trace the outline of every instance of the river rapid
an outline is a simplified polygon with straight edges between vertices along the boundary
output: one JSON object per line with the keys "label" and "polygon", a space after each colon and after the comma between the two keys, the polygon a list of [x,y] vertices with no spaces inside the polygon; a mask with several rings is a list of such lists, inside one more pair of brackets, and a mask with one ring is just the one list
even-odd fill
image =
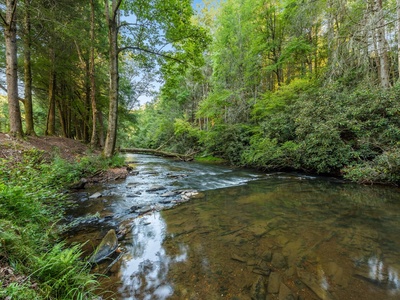
{"label": "river rapid", "polygon": [[66,222],[70,228],[66,235],[67,241],[85,243],[85,255],[89,256],[110,228],[114,228],[120,235],[120,253],[116,253],[93,268],[93,272],[108,275],[99,277],[101,284],[99,295],[104,299],[261,299],[265,300],[316,299],[400,299],[400,194],[398,188],[391,187],[358,185],[331,178],[309,176],[291,173],[266,173],[223,166],[179,161],[146,155],[129,155],[125,158],[133,169],[132,174],[122,181],[93,187],[73,194],[77,205],[67,213]]}

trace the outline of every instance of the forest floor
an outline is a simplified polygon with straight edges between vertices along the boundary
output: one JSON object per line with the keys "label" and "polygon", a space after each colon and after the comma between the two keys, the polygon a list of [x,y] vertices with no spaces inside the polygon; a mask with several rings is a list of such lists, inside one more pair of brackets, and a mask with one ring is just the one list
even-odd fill
{"label": "forest floor", "polygon": [[[58,156],[67,161],[73,162],[82,157],[89,155],[101,155],[100,151],[96,150],[92,150],[89,146],[80,141],[67,138],[51,136],[39,137],[35,137],[29,136],[22,139],[16,139],[5,133],[0,133],[0,160],[5,159],[9,161],[20,162],[23,157],[23,152],[29,150],[36,149],[44,152],[46,158],[50,159],[51,157]],[[128,171],[126,167],[122,167],[120,168],[110,168],[109,170],[98,173],[94,176],[88,179],[89,183],[94,183],[114,180],[124,178],[128,175]]]}

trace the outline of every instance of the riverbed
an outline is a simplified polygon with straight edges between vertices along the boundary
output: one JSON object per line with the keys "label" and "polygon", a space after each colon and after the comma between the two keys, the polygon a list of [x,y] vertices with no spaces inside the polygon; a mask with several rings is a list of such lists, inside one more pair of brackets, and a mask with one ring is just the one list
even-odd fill
{"label": "riverbed", "polygon": [[390,187],[357,185],[333,178],[319,177],[293,173],[266,173],[217,165],[183,162],[146,155],[126,155],[133,172],[127,179],[91,188],[74,194],[78,206],[69,211],[66,220],[72,225],[67,237],[69,242],[87,242],[84,249],[88,257],[109,229],[113,228],[121,233],[120,252],[105,260],[92,270],[97,273],[105,273],[106,277],[99,277],[101,284],[99,295],[107,299],[311,299],[400,299],[400,194],[398,188]]}

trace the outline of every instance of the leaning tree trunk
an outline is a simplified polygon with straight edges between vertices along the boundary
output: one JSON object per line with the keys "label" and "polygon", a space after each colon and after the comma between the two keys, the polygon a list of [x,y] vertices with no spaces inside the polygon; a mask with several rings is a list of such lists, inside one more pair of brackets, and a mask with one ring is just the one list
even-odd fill
{"label": "leaning tree trunk", "polygon": [[119,82],[118,59],[118,43],[117,39],[118,37],[119,7],[122,1],[123,0],[112,0],[112,6],[110,12],[109,1],[106,0],[105,7],[106,11],[106,15],[109,33],[108,32],[109,44],[109,54],[110,58],[109,69],[110,74],[109,101],[109,110],[108,125],[104,151],[104,155],[107,157],[111,157],[114,153],[116,143],[117,131],[118,109],[118,92]]}
{"label": "leaning tree trunk", "polygon": [[6,72],[7,92],[9,113],[10,131],[10,135],[18,137],[22,137],[23,133],[18,93],[18,84],[17,61],[17,35],[16,18],[17,0],[6,0],[6,14],[5,18],[2,18],[4,23],[4,29],[6,52]]}
{"label": "leaning tree trunk", "polygon": [[31,31],[30,10],[30,6],[31,0],[25,0],[25,4],[26,8],[24,22],[24,29],[25,29],[23,41],[24,49],[24,99],[25,116],[26,130],[26,134],[35,136],[36,134],[34,128],[33,114],[32,97],[32,80],[31,57]]}

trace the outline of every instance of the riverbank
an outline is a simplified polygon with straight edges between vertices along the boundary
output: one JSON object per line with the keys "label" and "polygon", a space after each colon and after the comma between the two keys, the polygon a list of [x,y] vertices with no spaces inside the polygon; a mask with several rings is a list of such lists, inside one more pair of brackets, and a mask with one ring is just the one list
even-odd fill
{"label": "riverbank", "polygon": [[80,182],[87,184],[123,178],[128,174],[122,158],[102,159],[100,153],[92,150],[79,141],[56,137],[28,137],[23,140],[15,139],[6,134],[0,133],[0,203],[0,299],[64,299],[93,298],[97,283],[95,276],[90,274],[90,264],[80,260],[81,252],[80,245],[69,248],[58,239],[63,228],[57,224],[65,209],[71,205],[66,195],[60,191],[75,185]]}

